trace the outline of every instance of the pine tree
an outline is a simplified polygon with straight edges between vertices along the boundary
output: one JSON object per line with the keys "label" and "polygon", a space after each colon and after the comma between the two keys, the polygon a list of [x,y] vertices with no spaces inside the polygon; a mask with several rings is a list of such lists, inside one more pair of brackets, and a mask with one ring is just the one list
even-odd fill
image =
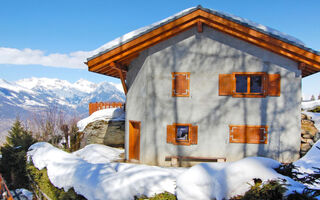
{"label": "pine tree", "polygon": [[315,100],[315,96],[313,94],[311,97],[311,101],[314,101]]}
{"label": "pine tree", "polygon": [[29,188],[28,180],[26,170],[26,153],[28,149],[35,141],[29,132],[25,130],[18,118],[14,123],[12,127],[8,132],[9,134],[6,139],[6,142],[2,148],[1,146],[1,150],[2,157],[0,161],[0,171],[3,175],[10,189],[25,188]]}
{"label": "pine tree", "polygon": [[318,100],[320,100],[320,93],[318,96]]}

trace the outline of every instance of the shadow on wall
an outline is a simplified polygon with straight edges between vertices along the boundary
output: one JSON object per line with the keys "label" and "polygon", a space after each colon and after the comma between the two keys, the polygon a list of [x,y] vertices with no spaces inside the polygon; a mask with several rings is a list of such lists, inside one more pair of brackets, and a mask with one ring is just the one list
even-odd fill
{"label": "shadow on wall", "polygon": [[[283,142],[287,139],[288,135],[281,136],[283,131],[288,132],[288,125],[296,126],[292,122],[292,116],[282,117],[292,109],[298,109],[295,107],[289,107],[292,103],[285,105],[285,101],[294,102],[299,95],[297,90],[294,86],[282,87],[281,96],[277,97],[255,98],[233,98],[229,96],[219,96],[218,91],[218,79],[219,73],[230,74],[237,71],[242,72],[268,72],[271,68],[270,63],[262,62],[252,50],[248,51],[242,51],[244,50],[235,44],[231,49],[228,43],[215,43],[214,49],[206,49],[205,45],[202,46],[204,37],[192,30],[185,32],[146,50],[140,54],[139,59],[144,61],[142,65],[146,65],[147,95],[146,109],[149,122],[148,126],[152,127],[147,134],[153,134],[157,133],[166,138],[166,131],[164,122],[168,122],[168,119],[172,119],[172,123],[191,123],[194,125],[201,125],[198,130],[198,142],[201,137],[201,130],[205,130],[206,127],[217,127],[222,124],[226,126],[223,133],[215,133],[214,128],[211,134],[222,134],[224,144],[224,150],[225,157],[230,147],[242,147],[242,152],[236,152],[242,157],[251,156],[253,151],[252,144],[229,144],[229,129],[228,124],[249,125],[267,125],[269,130],[268,137],[268,144],[257,144],[256,155],[261,156],[267,156],[281,161],[280,152],[296,153],[296,148],[293,146],[283,146]],[[190,87],[191,91],[191,97],[172,97],[171,94],[171,72],[187,72],[191,73]],[[159,164],[160,160],[158,160],[161,148],[166,148],[162,141],[158,141],[159,137],[155,136],[153,138],[154,151],[147,156],[154,157],[154,163]],[[183,155],[188,147],[178,145],[173,147],[176,155]],[[281,72],[281,76],[285,78],[289,78],[291,74],[280,69],[276,72],[271,73],[277,73]],[[206,107],[206,111],[201,110],[202,115],[199,115],[199,108]],[[196,76],[198,80],[206,80],[200,83],[194,82]],[[280,101],[274,101],[274,98],[279,98]],[[235,116],[240,113],[243,117]],[[197,146],[192,149],[198,149],[201,147]],[[202,91],[195,91],[193,87]],[[166,82],[170,84],[160,84]],[[208,87],[209,83],[213,86]],[[195,151],[187,153],[195,153]],[[250,56],[248,60],[248,53]],[[253,68],[256,65],[260,65]]]}

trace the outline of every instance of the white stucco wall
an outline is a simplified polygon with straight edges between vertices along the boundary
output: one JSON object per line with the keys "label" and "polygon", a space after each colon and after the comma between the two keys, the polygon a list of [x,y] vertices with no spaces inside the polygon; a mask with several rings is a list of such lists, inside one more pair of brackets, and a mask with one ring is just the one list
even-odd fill
{"label": "white stucco wall", "polygon": [[[128,149],[129,132],[128,120],[141,121],[140,162],[148,164],[165,165],[165,156],[183,155],[185,156],[226,157],[229,162],[248,156],[263,156],[270,157],[283,162],[290,162],[298,159],[300,144],[300,111],[301,89],[301,75],[298,69],[298,64],[293,61],[246,42],[204,26],[203,33],[199,33],[193,28],[158,44],[144,51],[131,63],[127,77],[128,91],[126,109],[126,149]],[[230,96],[218,96],[218,89],[219,74],[229,74],[233,72],[256,72],[279,73],[281,77],[281,97],[254,98],[234,98]],[[269,126],[268,137],[268,144],[241,144],[229,143],[229,124],[242,125],[265,125]],[[198,126],[198,144],[189,146],[178,146],[166,143],[166,126],[174,123],[190,123]],[[190,72],[190,97],[171,97],[172,79],[171,72]]]}

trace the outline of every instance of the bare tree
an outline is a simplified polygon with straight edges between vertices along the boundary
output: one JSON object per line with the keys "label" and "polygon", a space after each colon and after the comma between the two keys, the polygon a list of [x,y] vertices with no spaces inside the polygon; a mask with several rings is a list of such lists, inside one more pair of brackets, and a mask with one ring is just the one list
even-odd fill
{"label": "bare tree", "polygon": [[65,148],[70,148],[69,131],[73,125],[77,123],[78,119],[76,115],[67,114],[61,109],[58,106],[52,105],[46,108],[45,110],[41,111],[34,112],[31,116],[26,123],[28,128],[33,134],[33,135],[37,140],[49,142],[55,145],[61,144],[62,139],[65,139]]}

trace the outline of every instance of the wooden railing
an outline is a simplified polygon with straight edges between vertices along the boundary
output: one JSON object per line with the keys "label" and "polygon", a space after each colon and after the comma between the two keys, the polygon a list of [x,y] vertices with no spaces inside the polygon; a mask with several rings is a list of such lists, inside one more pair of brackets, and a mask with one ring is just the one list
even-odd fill
{"label": "wooden railing", "polygon": [[89,103],[89,115],[90,115],[94,112],[100,110],[108,108],[118,108],[116,107],[122,108],[124,105],[124,103],[120,102],[95,102],[93,103]]}

